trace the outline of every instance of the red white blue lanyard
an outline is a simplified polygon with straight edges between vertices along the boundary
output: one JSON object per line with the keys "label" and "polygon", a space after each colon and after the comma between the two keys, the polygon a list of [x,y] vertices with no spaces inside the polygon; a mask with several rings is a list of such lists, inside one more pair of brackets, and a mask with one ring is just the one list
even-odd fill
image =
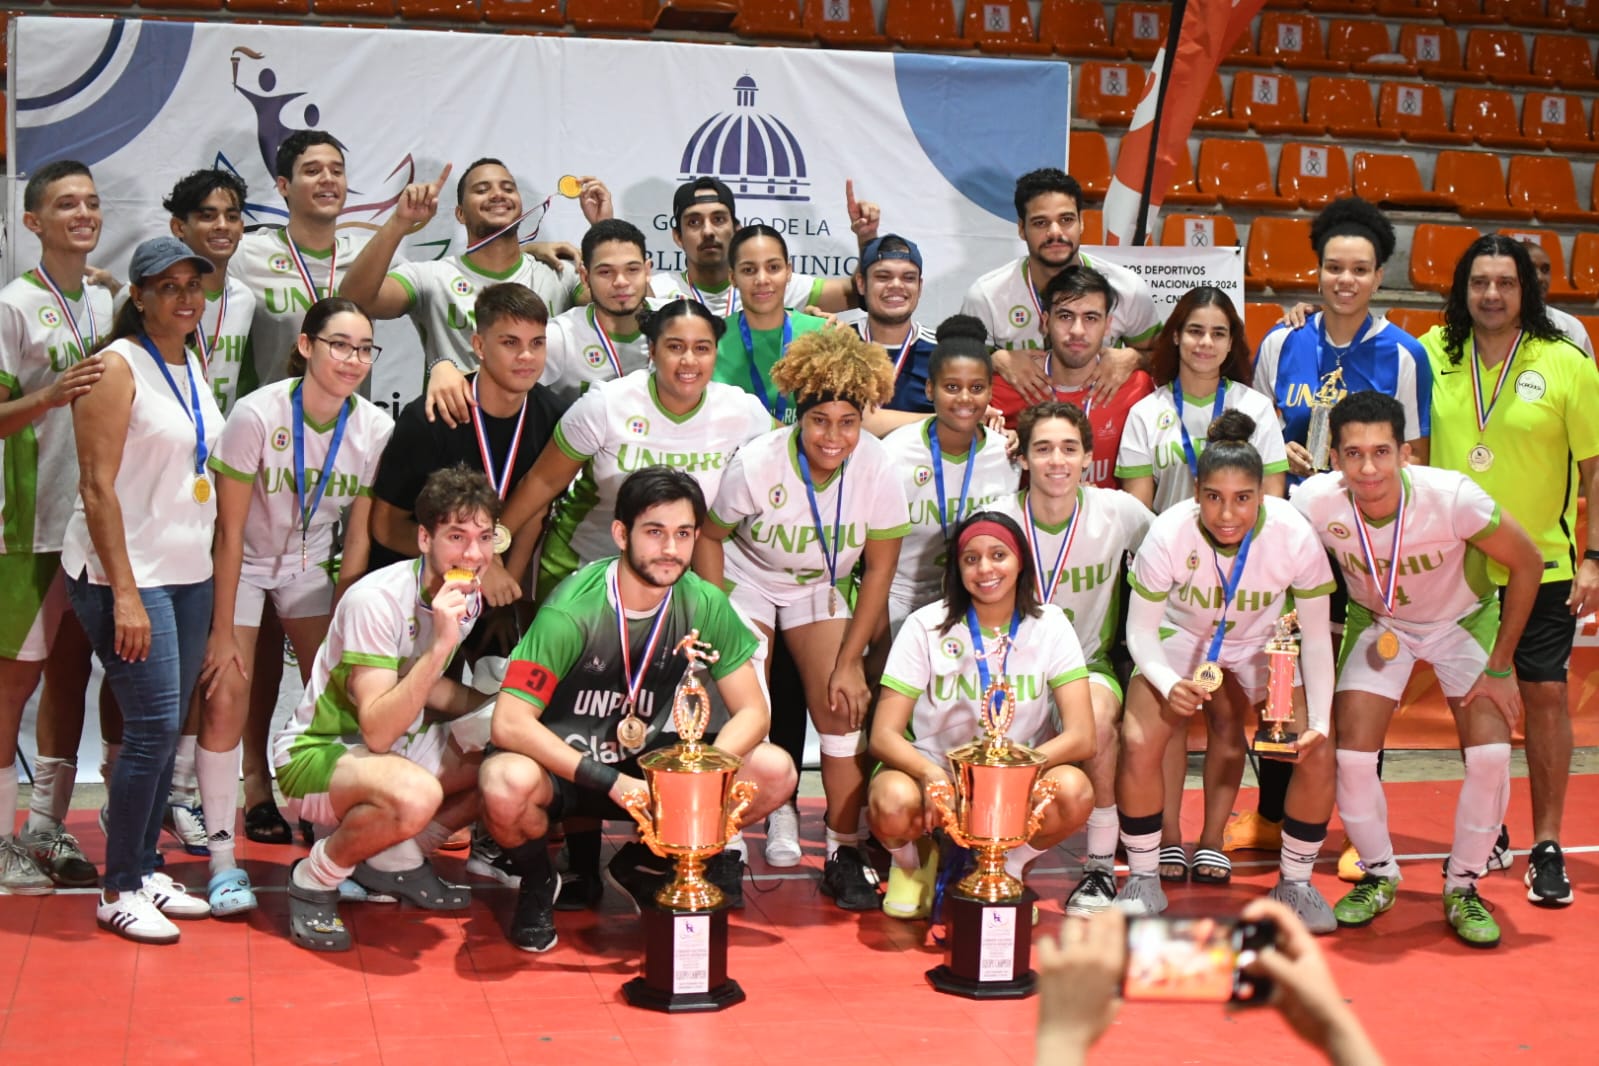
{"label": "red white blue lanyard", "polygon": [[1041,544],[1031,506],[1031,489],[1025,495],[1026,522],[1024,532],[1034,559],[1035,569],[1035,580],[1040,604],[1053,603],[1053,597],[1064,572],[1064,562],[1068,555],[1075,535],[1076,526],[1084,508],[1083,496],[1080,492],[1052,570],[1047,571],[1047,587]]}
{"label": "red white blue lanyard", "polygon": [[652,658],[659,643],[672,600],[673,588],[669,587],[651,622],[643,653],[636,670],[633,665],[627,615],[622,599],[619,582],[620,559],[612,565],[609,578],[610,590],[615,609],[626,689],[624,713],[630,713],[635,706]]}
{"label": "red white blue lanyard", "polygon": [[588,320],[596,335],[617,378],[624,376],[616,346],[614,342],[598,322],[595,310],[591,303],[587,313]]}
{"label": "red white blue lanyard", "polygon": [[42,264],[35,268],[35,273],[44,284],[60,308],[63,317],[77,345],[79,359],[84,358],[90,354],[90,348],[98,335],[92,305],[86,285],[82,287],[83,298],[82,302],[89,315],[89,343],[86,344],[76,319],[63,292],[50,276]]}
{"label": "red white blue lanyard", "polygon": [[478,391],[479,377],[475,375],[473,381],[474,402],[472,408],[472,419],[485,475],[501,499],[506,498],[511,476],[519,450],[529,401],[524,397],[513,436],[503,468],[497,474],[486,430],[486,419],[482,412]]}

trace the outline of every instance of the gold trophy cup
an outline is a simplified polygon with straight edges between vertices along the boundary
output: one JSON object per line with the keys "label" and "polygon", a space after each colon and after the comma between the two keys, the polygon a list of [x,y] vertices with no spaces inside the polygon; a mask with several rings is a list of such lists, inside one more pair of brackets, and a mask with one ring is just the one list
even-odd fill
{"label": "gold trophy cup", "polygon": [[695,671],[719,659],[719,653],[698,641],[698,630],[691,631],[676,647],[689,663],[674,699],[672,715],[681,742],[672,747],[648,753],[638,760],[648,787],[625,794],[623,804],[641,828],[644,843],[658,856],[675,859],[676,878],[658,892],[654,900],[666,909],[677,911],[710,911],[723,904],[723,892],[704,878],[705,864],[739,828],[740,819],[756,795],[756,785],[734,780],[743,759],[701,741],[710,719],[710,700]]}
{"label": "gold trophy cup", "polygon": [[1290,760],[1297,758],[1297,734],[1284,728],[1294,717],[1293,694],[1295,666],[1299,653],[1299,642],[1296,635],[1297,612],[1291,611],[1277,618],[1275,632],[1265,647],[1268,663],[1268,690],[1266,703],[1261,712],[1262,725],[1256,731],[1253,747],[1258,754]]}

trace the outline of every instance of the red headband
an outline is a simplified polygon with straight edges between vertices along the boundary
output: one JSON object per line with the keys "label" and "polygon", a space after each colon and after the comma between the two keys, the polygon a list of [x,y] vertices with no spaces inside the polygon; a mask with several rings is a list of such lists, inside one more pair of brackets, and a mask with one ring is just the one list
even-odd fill
{"label": "red headband", "polygon": [[1001,522],[985,519],[971,523],[960,533],[957,543],[957,550],[963,550],[971,540],[978,536],[986,535],[996,538],[1008,547],[1013,554],[1021,554],[1021,547],[1014,534]]}

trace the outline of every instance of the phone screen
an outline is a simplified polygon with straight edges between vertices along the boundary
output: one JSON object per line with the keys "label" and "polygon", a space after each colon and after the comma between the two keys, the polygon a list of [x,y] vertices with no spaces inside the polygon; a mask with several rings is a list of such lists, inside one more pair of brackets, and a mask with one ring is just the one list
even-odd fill
{"label": "phone screen", "polygon": [[1240,924],[1229,918],[1137,918],[1128,923],[1127,964],[1123,988],[1124,997],[1130,1000],[1181,1002],[1264,1002],[1270,990],[1264,978],[1242,978],[1236,962],[1242,948],[1266,946],[1275,940],[1275,932],[1255,923]]}

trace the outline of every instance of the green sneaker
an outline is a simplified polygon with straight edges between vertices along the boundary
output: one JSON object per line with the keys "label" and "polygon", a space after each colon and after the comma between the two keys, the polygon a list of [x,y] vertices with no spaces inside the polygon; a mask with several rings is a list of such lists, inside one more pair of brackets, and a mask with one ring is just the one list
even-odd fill
{"label": "green sneaker", "polygon": [[1392,907],[1396,899],[1399,879],[1366,874],[1334,907],[1333,913],[1338,925],[1344,927],[1362,927],[1369,924],[1379,915]]}
{"label": "green sneaker", "polygon": [[1469,946],[1485,948],[1498,946],[1501,937],[1500,930],[1474,886],[1443,893],[1443,900],[1446,918],[1458,937]]}

